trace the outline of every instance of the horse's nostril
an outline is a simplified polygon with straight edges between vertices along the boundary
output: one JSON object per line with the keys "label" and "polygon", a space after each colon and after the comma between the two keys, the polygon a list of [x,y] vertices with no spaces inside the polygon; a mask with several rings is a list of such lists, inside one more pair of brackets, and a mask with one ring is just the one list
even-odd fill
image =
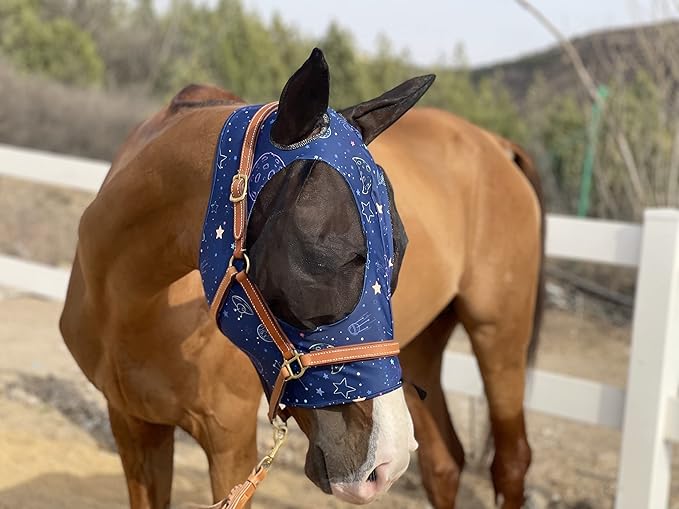
{"label": "horse's nostril", "polygon": [[367,479],[368,482],[376,482],[377,480],[377,469],[374,469],[369,475]]}

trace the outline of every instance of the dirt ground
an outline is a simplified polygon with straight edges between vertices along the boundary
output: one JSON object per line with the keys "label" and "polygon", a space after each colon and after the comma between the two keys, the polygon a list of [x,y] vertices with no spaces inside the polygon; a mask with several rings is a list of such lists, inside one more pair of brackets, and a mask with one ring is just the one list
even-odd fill
{"label": "dirt ground", "polygon": [[[120,465],[109,430],[102,397],[85,380],[62,343],[56,325],[61,304],[5,292],[0,301],[0,473],[0,508],[53,509],[79,508],[110,509],[126,507],[127,495]],[[611,508],[613,503],[620,436],[618,432],[531,413],[528,417],[530,438],[534,449],[534,461],[529,478],[532,508]],[[547,313],[538,362],[540,367],[621,385],[627,376],[627,329],[553,310]],[[303,475],[305,438],[296,428],[282,455],[258,493],[254,508],[337,508],[348,507],[321,493]],[[188,436],[178,433],[172,507],[186,507],[190,503],[207,503],[210,499],[206,460],[202,452]],[[451,410],[469,455],[477,453],[484,423],[483,407],[469,398],[450,395]],[[414,457],[411,468],[383,500],[376,502],[372,507],[393,509],[428,507],[420,484],[416,461]],[[486,469],[472,465],[463,477],[459,508],[476,509],[493,507],[492,492]],[[263,411],[260,420],[260,449],[265,449],[270,438]],[[452,348],[464,350],[466,340],[461,333],[452,340]],[[673,485],[673,508],[679,508],[679,482]]]}

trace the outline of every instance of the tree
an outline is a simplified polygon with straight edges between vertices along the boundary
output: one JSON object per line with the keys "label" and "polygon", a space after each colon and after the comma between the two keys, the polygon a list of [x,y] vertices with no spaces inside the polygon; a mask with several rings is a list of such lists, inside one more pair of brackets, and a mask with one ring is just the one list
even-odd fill
{"label": "tree", "polygon": [[366,82],[366,67],[362,66],[356,54],[353,39],[350,33],[333,21],[320,41],[319,46],[324,52],[327,61],[331,70],[331,103],[334,107],[341,108],[349,106],[369,98],[368,89]]}
{"label": "tree", "polygon": [[537,158],[538,166],[541,170],[544,189],[551,210],[563,213],[576,213],[586,140],[587,118],[585,110],[576,96],[567,94],[555,95],[547,86],[544,76],[537,74],[527,94],[525,104],[527,136],[529,149]]}
{"label": "tree", "polygon": [[429,91],[422,99],[422,104],[438,107],[452,112],[484,127],[518,142],[525,138],[525,126],[509,93],[502,84],[498,76],[483,78],[477,83],[473,82],[462,45],[457,45],[454,51],[452,63],[444,61],[432,70],[437,76],[437,80]]}
{"label": "tree", "polygon": [[556,37],[569,57],[580,80],[592,101],[598,102],[604,113],[604,126],[594,175],[595,191],[595,210],[598,215],[626,219],[640,220],[643,209],[650,206],[679,206],[679,85],[679,38],[676,33],[676,26],[660,25],[647,32],[637,31],[638,55],[622,54],[607,55],[614,70],[610,97],[604,105],[596,92],[596,84],[573,44],[528,0],[516,0]]}
{"label": "tree", "polygon": [[286,69],[279,57],[279,51],[264,24],[258,16],[244,11],[238,0],[220,0],[214,16],[219,21],[213,28],[214,43],[209,49],[209,64],[220,84],[252,101],[264,101],[277,98],[287,78]]}
{"label": "tree", "polygon": [[91,36],[65,17],[57,17],[47,20],[41,19],[36,2],[22,2],[18,0],[3,0],[0,6],[0,51],[18,67],[27,71],[46,75],[60,82],[77,85],[96,84],[102,82],[104,67]]}
{"label": "tree", "polygon": [[374,57],[370,58],[365,65],[367,69],[367,96],[372,97],[379,95],[392,88],[411,76],[416,73],[411,64],[409,63],[407,54],[396,55],[392,48],[391,41],[383,34],[379,34],[377,38],[377,52]]}
{"label": "tree", "polygon": [[153,94],[167,97],[175,94],[178,90],[191,83],[219,83],[216,75],[210,64],[211,53],[210,48],[214,43],[212,35],[215,23],[212,11],[209,7],[186,0],[175,0],[163,18],[159,20],[161,31],[164,35],[165,58],[158,62],[154,80],[150,85]]}

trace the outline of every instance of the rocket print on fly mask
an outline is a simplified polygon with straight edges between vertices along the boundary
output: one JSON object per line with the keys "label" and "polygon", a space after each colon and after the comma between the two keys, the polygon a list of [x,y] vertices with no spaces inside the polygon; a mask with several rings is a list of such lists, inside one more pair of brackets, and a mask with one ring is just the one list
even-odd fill
{"label": "rocket print on fly mask", "polygon": [[[328,108],[328,122],[318,135],[300,146],[285,149],[272,145],[269,132],[275,119],[275,112],[264,124],[258,138],[254,163],[248,187],[249,213],[261,190],[273,176],[297,159],[321,160],[340,172],[352,191],[367,245],[367,255],[362,292],[358,304],[348,316],[335,323],[304,331],[279,320],[281,327],[297,350],[302,352],[393,339],[393,323],[390,300],[390,283],[393,266],[393,245],[389,198],[382,169],[375,163],[356,130],[334,111]],[[206,295],[210,304],[225,272],[233,249],[233,208],[229,200],[230,181],[238,170],[240,151],[246,127],[259,106],[248,106],[235,111],[226,122],[220,137],[215,163],[213,187],[206,215],[200,255],[201,274]],[[391,357],[309,368],[302,378],[288,382],[281,402],[289,406],[320,407],[372,398],[401,386],[401,372],[397,357]],[[220,330],[252,359],[269,393],[281,366],[282,356],[251,307],[240,285],[233,285],[225,297],[218,319]]]}

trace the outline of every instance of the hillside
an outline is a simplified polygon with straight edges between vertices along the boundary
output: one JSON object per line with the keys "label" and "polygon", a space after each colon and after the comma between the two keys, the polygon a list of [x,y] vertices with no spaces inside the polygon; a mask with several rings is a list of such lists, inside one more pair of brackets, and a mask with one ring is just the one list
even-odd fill
{"label": "hillside", "polygon": [[[0,106],[0,143],[26,146],[103,159],[109,159],[129,129],[170,97],[175,90],[191,81],[213,81],[204,71],[186,74],[170,92],[153,95],[153,86],[142,79],[125,82],[120,76],[127,76],[127,71],[118,69],[119,63],[115,59],[107,63],[107,72],[112,73],[111,83],[128,83],[124,86],[105,85],[78,87],[18,71],[6,57],[0,57],[0,93],[13,99]],[[510,94],[484,94],[460,78],[445,79],[446,70],[437,69],[440,79],[424,99],[427,104],[447,109],[513,139],[525,139],[517,121],[515,100],[522,108],[527,93],[536,76],[544,76],[548,90],[583,92],[572,67],[562,50],[555,46],[550,49],[507,62],[472,70],[471,79],[478,84],[482,77],[498,75]],[[679,22],[602,32],[575,39],[574,43],[588,68],[599,82],[609,84],[639,67],[651,71],[654,82],[662,82],[662,75],[671,64],[675,67],[672,75],[679,76]],[[343,69],[346,58],[336,58],[334,87],[349,86],[342,94],[354,97],[354,102],[376,95],[406,77],[418,72],[432,72],[431,68],[413,70],[411,64],[392,55],[382,61],[364,62],[354,59],[354,67]],[[323,41],[329,57],[351,42],[350,35],[339,32]],[[235,90],[245,97],[258,96],[245,85],[231,79],[214,79],[216,84]],[[311,41],[292,41],[300,47],[301,54],[306,54]],[[366,80],[363,87],[353,87],[359,78]],[[543,105],[527,105],[529,109],[541,110]],[[115,49],[118,39],[107,43]],[[190,56],[177,54],[177,61]],[[264,31],[275,31],[275,27],[264,27]],[[338,100],[336,104],[351,104],[348,98],[344,103]],[[276,94],[271,92],[266,99],[272,99]],[[189,39],[194,36],[189,33],[184,36]],[[381,69],[376,75],[373,67]],[[237,71],[230,69],[229,77]],[[280,90],[277,84],[271,89]]]}
{"label": "hillside", "polygon": [[[642,26],[598,32],[577,38],[572,40],[586,67],[598,83],[611,84],[622,77],[628,77],[632,69],[646,69],[654,79],[659,80],[668,74],[670,65],[675,67],[674,76],[679,68],[679,21],[659,24]],[[492,75],[499,75],[515,99],[522,103],[535,77],[539,74],[543,76],[550,90],[558,90],[562,93],[572,91],[582,91],[581,86],[571,64],[564,51],[555,45],[549,49],[513,60],[475,69],[472,73],[475,80]]]}

